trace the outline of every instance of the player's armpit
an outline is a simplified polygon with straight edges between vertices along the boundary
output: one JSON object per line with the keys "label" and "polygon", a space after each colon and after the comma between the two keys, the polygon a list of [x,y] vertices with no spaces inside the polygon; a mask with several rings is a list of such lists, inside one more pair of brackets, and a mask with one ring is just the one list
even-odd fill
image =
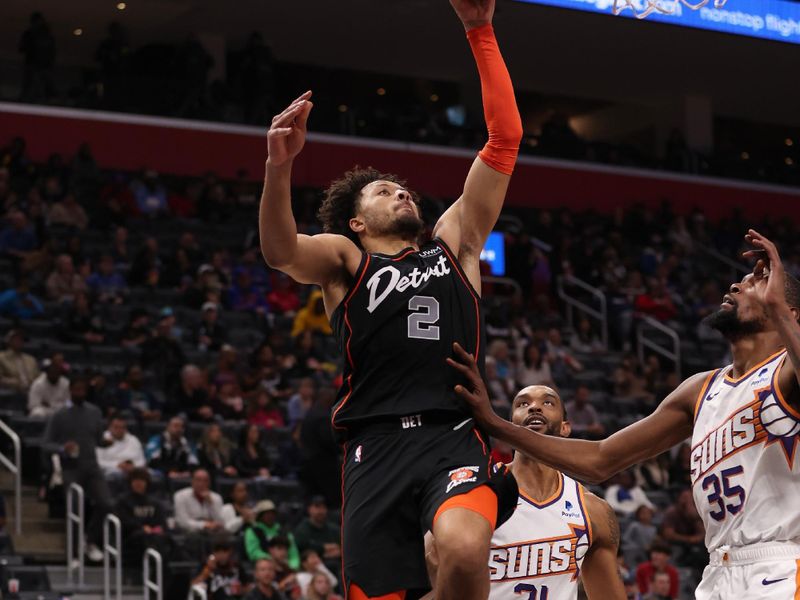
{"label": "player's armpit", "polygon": [[592,530],[592,544],[583,562],[581,570],[581,579],[589,600],[625,600],[626,596],[623,584],[621,580],[617,563],[617,553],[620,537],[620,530],[616,515],[607,503],[592,494],[587,494],[586,499],[588,512]]}
{"label": "player's armpit", "polygon": [[352,241],[343,236],[334,234],[321,234],[310,236],[303,234],[297,234],[297,244],[289,263],[274,266],[279,270],[287,274],[299,283],[325,286],[339,279],[343,280],[345,273],[354,274],[361,260],[361,252]]}

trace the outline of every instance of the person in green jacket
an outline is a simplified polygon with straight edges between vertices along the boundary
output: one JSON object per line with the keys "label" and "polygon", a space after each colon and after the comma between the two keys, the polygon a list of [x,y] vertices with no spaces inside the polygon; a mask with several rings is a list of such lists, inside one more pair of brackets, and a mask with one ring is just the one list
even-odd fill
{"label": "person in green jacket", "polygon": [[255,507],[254,511],[256,515],[255,521],[247,530],[245,534],[245,544],[248,560],[254,562],[263,558],[272,559],[268,551],[270,540],[280,535],[286,537],[289,543],[287,564],[293,570],[297,572],[300,568],[300,555],[293,535],[284,529],[277,519],[276,505],[270,500],[261,500]]}

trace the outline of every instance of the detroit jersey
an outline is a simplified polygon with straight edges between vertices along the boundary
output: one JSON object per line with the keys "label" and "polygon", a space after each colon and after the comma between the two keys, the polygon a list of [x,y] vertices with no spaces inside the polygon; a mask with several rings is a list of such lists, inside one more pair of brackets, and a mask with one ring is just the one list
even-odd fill
{"label": "detroit jersey", "polygon": [[800,495],[800,470],[795,459],[800,429],[799,413],[787,404],[778,387],[778,376],[787,359],[786,351],[780,351],[737,379],[731,378],[732,365],[708,374],[696,404],[691,457],[691,477],[695,502],[705,525],[707,548],[712,551],[724,546],[734,548],[756,543],[800,540],[800,511],[797,506]]}
{"label": "detroit jersey", "polygon": [[591,543],[591,525],[587,511],[583,486],[566,475],[560,474],[560,482],[556,493],[549,499],[539,503],[528,497],[521,490],[516,510],[508,521],[498,528],[493,534],[489,561],[491,586],[489,600],[573,600],[577,598],[579,570]]}
{"label": "detroit jersey", "polygon": [[484,358],[483,319],[479,299],[450,248],[438,238],[421,246],[418,251],[408,248],[395,255],[364,254],[352,287],[332,315],[331,322],[345,359],[342,386],[331,418],[338,435],[346,437],[348,428],[387,418],[422,414],[427,411],[452,412],[454,419],[471,416],[453,391],[458,374],[444,362],[451,355],[454,341],[476,356],[482,371]]}

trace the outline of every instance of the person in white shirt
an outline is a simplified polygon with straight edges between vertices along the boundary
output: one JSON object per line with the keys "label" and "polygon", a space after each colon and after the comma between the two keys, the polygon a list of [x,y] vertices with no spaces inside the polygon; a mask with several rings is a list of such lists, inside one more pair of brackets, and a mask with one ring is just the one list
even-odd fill
{"label": "person in white shirt", "polygon": [[198,469],[192,474],[191,487],[179,490],[174,495],[175,517],[178,528],[188,533],[216,532],[224,529],[224,521],[222,515],[223,502],[220,495],[210,490],[210,475],[205,469]]}
{"label": "person in white shirt", "polygon": [[635,484],[634,476],[632,470],[627,470],[620,473],[615,479],[615,483],[608,488],[605,495],[605,499],[614,511],[619,514],[626,515],[633,515],[640,506],[646,506],[652,510],[655,510],[655,506],[648,498],[642,488]]}
{"label": "person in white shirt", "polygon": [[122,417],[116,416],[111,418],[105,437],[110,441],[110,445],[103,448],[98,447],[96,451],[98,463],[107,479],[121,482],[126,479],[131,470],[136,467],[144,467],[146,462],[142,445],[138,438],[128,433],[126,421]]}
{"label": "person in white shirt", "polygon": [[31,385],[28,396],[28,403],[29,415],[33,417],[49,417],[60,409],[67,406],[70,398],[69,381],[63,374],[64,368],[63,354],[54,354],[51,358],[45,359],[42,363],[43,372],[35,379]]}
{"label": "person in white shirt", "polygon": [[303,597],[307,596],[309,586],[317,573],[321,573],[325,575],[331,583],[331,587],[335,588],[338,582],[336,576],[325,566],[316,550],[308,549],[301,554],[301,571],[297,573],[296,577],[297,583],[301,590]]}

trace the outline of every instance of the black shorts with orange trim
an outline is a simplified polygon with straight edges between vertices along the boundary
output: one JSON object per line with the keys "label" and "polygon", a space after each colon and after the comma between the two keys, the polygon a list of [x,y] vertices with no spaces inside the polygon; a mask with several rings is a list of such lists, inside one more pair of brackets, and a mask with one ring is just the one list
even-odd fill
{"label": "black shorts with orange trim", "polygon": [[345,587],[355,583],[370,597],[407,589],[407,600],[419,597],[430,589],[424,553],[424,535],[431,527],[438,508],[451,497],[468,492],[487,483],[498,496],[497,527],[509,518],[517,504],[518,492],[516,481],[506,468],[495,473],[490,463],[488,438],[476,429],[472,420],[454,421],[424,414],[399,418],[362,429],[346,443],[343,476],[342,540]]}

